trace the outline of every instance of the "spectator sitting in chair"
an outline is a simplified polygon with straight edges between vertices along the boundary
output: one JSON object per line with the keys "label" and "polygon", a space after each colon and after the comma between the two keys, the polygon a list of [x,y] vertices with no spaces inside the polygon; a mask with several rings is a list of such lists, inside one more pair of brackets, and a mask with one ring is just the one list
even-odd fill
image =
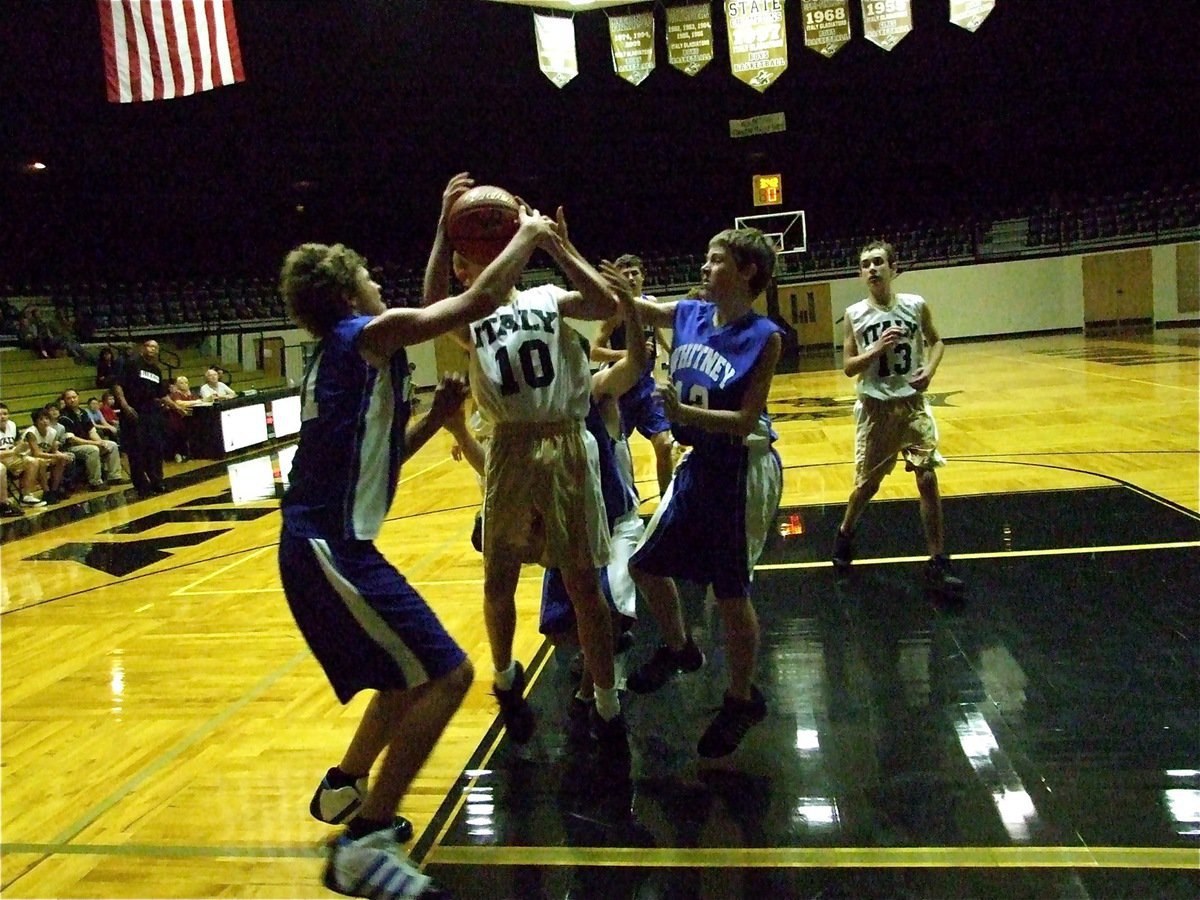
{"label": "spectator sitting in chair", "polygon": [[200,399],[209,402],[228,399],[233,399],[237,397],[236,392],[225,383],[220,380],[221,372],[217,367],[210,367],[205,374],[205,383],[200,388]]}
{"label": "spectator sitting in chair", "polygon": [[96,365],[95,387],[109,389],[115,384],[117,363],[113,349],[109,347],[105,347],[100,350]]}
{"label": "spectator sitting in chair", "polygon": [[131,481],[124,473],[117,444],[113,441],[101,438],[88,415],[80,406],[78,393],[73,389],[68,389],[61,395],[65,405],[60,413],[60,422],[67,429],[65,447],[75,458],[77,463],[83,467],[91,490],[105,489],[105,477],[109,484],[127,484]]}
{"label": "spectator sitting in chair", "polygon": [[190,390],[190,385],[186,376],[180,375],[172,383],[169,394],[175,405],[167,410],[166,431],[166,452],[168,457],[173,457],[176,463],[181,463],[190,457],[189,436],[187,417],[191,415],[191,408],[205,403]]}
{"label": "spectator sitting in chair", "polygon": [[24,451],[24,444],[17,441],[17,424],[9,418],[9,411],[6,404],[0,403],[0,462],[6,469],[5,479],[10,473],[19,478],[20,502],[28,506],[45,506],[46,502],[34,496],[33,491],[37,489],[41,465],[38,460],[29,458]]}
{"label": "spectator sitting in chair", "polygon": [[90,397],[87,402],[87,413],[101,438],[118,441],[118,430],[117,426],[108,422],[102,410],[101,399],[97,397]]}
{"label": "spectator sitting in chair", "polygon": [[0,462],[0,517],[23,516],[24,512],[16,498],[10,498],[8,494],[8,472],[5,466]]}
{"label": "spectator sitting in chair", "polygon": [[25,444],[27,456],[40,461],[39,481],[43,490],[43,499],[50,505],[64,500],[68,492],[63,490],[63,479],[68,466],[74,462],[73,455],[60,449],[57,430],[52,426],[50,408],[44,407],[34,412],[34,424],[25,430],[22,435]]}

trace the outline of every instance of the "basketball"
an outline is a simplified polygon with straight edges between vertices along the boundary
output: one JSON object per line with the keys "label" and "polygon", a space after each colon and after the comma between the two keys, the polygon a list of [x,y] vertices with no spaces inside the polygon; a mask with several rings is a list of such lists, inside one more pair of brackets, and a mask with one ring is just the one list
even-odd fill
{"label": "basketball", "polygon": [[453,249],[470,261],[480,265],[490,263],[506,246],[518,229],[518,204],[513,195],[502,188],[490,185],[479,185],[468,190],[455,201],[449,213],[447,225],[448,238]]}

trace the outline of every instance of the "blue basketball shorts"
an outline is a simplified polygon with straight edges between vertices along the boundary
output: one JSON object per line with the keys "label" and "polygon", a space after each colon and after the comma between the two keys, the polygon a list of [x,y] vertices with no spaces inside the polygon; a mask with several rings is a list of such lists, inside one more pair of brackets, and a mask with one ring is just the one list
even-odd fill
{"label": "blue basketball shorts", "polygon": [[671,426],[665,414],[662,399],[655,393],[656,387],[652,374],[646,374],[632,389],[618,398],[618,404],[621,412],[622,428],[626,437],[630,436],[635,429],[644,437],[650,438],[657,434],[670,430]]}
{"label": "blue basketball shorts", "polygon": [[371,541],[308,538],[295,535],[284,528],[280,537],[279,562],[285,595],[298,626],[343,704],[363,689],[391,690],[412,688],[451,673],[467,658],[463,651],[447,633],[434,612],[394,566],[386,560]]}
{"label": "blue basketball shorts", "polygon": [[711,585],[716,599],[733,599],[749,596],[753,570],[771,531],[781,498],[782,478],[781,461],[773,448],[737,448],[711,455],[694,449],[682,459],[629,564],[650,574],[680,578],[702,585]]}

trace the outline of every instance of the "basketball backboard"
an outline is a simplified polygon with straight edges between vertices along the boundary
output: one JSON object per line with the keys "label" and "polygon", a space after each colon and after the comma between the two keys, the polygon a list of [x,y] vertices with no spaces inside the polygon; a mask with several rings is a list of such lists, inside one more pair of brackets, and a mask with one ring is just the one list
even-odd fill
{"label": "basketball backboard", "polygon": [[757,228],[774,241],[778,255],[800,254],[807,251],[807,232],[805,212],[801,210],[784,211],[735,217],[734,228]]}

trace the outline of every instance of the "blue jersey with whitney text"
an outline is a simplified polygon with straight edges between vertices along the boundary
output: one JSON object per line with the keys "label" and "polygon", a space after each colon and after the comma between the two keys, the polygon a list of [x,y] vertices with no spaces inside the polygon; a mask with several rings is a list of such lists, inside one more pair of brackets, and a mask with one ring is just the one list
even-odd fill
{"label": "blue jersey with whitney text", "polygon": [[302,422],[298,446],[289,477],[289,486],[281,505],[286,529],[297,536],[330,539],[370,540],[377,536],[395,493],[404,451],[404,435],[410,412],[405,389],[409,374],[406,352],[398,350],[384,369],[374,369],[358,352],[357,341],[372,316],[356,316],[342,319],[320,343],[302,383]]}
{"label": "blue jersey with whitney text", "polygon": [[[677,389],[682,403],[709,409],[739,410],[749,384],[749,376],[771,336],[781,330],[774,322],[752,310],[733,322],[718,326],[713,321],[717,308],[714,304],[697,300],[679,300],[675,308],[672,347],[670,358],[670,377]],[[674,424],[673,435],[679,443],[698,449],[727,447],[738,440],[731,435],[714,433],[692,426]],[[754,433],[774,439],[769,417],[763,409]]]}

